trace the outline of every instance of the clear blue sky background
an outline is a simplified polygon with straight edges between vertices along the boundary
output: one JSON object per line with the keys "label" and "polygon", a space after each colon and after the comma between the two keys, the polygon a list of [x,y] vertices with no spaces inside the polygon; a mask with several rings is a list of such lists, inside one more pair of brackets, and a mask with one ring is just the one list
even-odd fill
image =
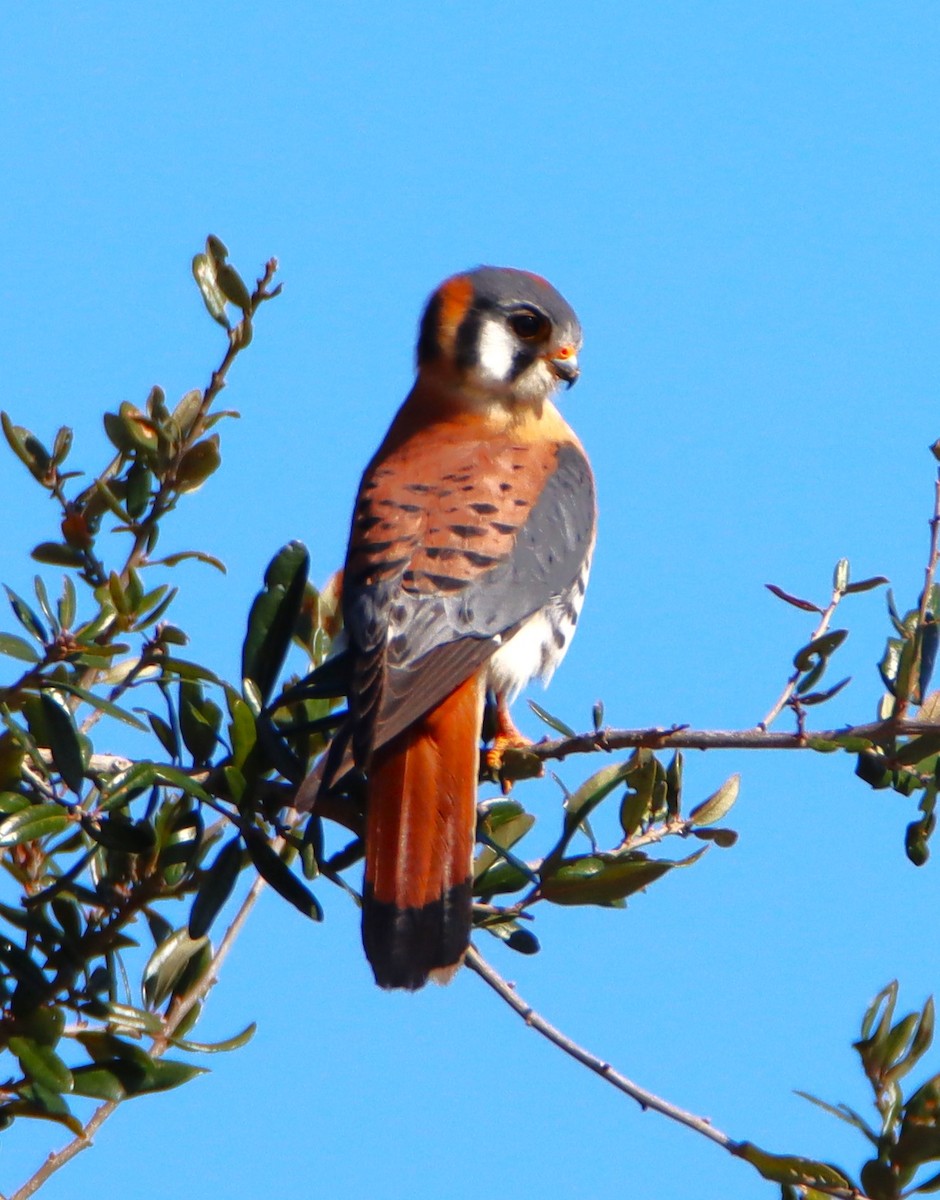
{"label": "clear blue sky background", "polygon": [[[751,726],[768,710],[812,624],[763,590],[767,580],[824,600],[835,560],[848,555],[856,575],[889,574],[905,607],[915,603],[925,557],[934,465],[925,447],[940,434],[937,375],[940,13],[931,3],[591,3],[203,4],[23,6],[5,25],[0,55],[1,241],[6,300],[0,331],[3,407],[48,440],[61,423],[75,427],[75,461],[94,469],[106,453],[100,414],[160,383],[172,398],[205,381],[224,346],[191,281],[189,260],[210,230],[223,238],[246,276],[277,254],[285,293],[260,315],[255,343],[237,366],[225,398],[243,417],[223,430],[224,471],[182,508],[164,543],[209,548],[228,562],[229,576],[190,570],[180,621],[194,634],[193,654],[234,676],[246,611],[271,553],[290,537],[307,541],[320,580],[340,563],[357,476],[410,383],[415,321],[428,291],[449,272],[482,262],[523,266],[549,276],[579,312],[586,332],[582,381],[563,401],[596,466],[602,529],[580,635],[545,702],[579,728],[600,696],[614,725]],[[256,1017],[256,1040],[181,1092],[128,1104],[82,1156],[43,1190],[48,1200],[307,1194],[416,1198],[622,1193],[649,1199],[772,1196],[775,1189],[702,1139],[630,1104],[527,1031],[472,975],[411,997],[377,992],[360,953],[355,910],[338,891],[320,887],[328,919],[317,928],[274,899],[264,902],[214,992],[201,1032],[223,1038]],[[910,867],[900,844],[913,804],[855,781],[850,759],[712,754],[688,758],[690,801],[740,769],[739,844],[665,880],[624,911],[540,911],[543,954],[528,960],[484,946],[542,1012],[648,1087],[767,1147],[859,1165],[863,1142],[791,1092],[798,1087],[864,1107],[868,1096],[850,1044],[867,1000],[894,975],[910,1008],[938,987],[937,866]],[[855,683],[827,712],[832,723],[871,718],[880,692],[875,666],[888,631],[881,592],[845,604],[852,634],[839,659]],[[0,579],[29,587],[28,548],[53,534],[53,513],[9,455],[0,474]],[[60,1132],[20,1123],[2,1139],[0,1191],[23,1182]],[[558,791],[547,784],[540,803],[548,829],[557,821]],[[559,772],[572,787],[596,764],[579,760]]]}

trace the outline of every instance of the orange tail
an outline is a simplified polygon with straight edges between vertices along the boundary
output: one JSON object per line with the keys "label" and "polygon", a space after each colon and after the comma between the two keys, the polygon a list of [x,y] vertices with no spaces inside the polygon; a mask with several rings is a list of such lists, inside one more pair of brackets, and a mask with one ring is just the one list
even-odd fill
{"label": "orange tail", "polygon": [[475,835],[479,737],[483,694],[481,681],[471,678],[431,711],[376,753],[369,775],[362,932],[364,948],[380,987],[420,989],[433,973],[441,983],[452,976],[468,947],[471,923],[471,870]]}

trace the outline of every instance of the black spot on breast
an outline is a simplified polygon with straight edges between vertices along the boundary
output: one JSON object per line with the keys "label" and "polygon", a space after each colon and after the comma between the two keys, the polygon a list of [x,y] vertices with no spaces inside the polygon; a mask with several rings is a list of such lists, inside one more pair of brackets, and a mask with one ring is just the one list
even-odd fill
{"label": "black spot on breast", "polygon": [[463,558],[473,566],[480,568],[487,568],[493,566],[500,560],[496,557],[468,550],[463,550],[455,552],[460,554]]}
{"label": "black spot on breast", "polygon": [[488,515],[498,511],[498,507],[492,503],[486,502],[474,502],[469,505],[470,509],[480,515]]}
{"label": "black spot on breast", "polygon": [[466,585],[467,581],[455,577],[427,572],[423,572],[424,577],[437,589],[446,592],[452,592],[462,590]]}
{"label": "black spot on breast", "polygon": [[462,524],[452,524],[447,528],[457,536],[462,538],[471,539],[485,535],[486,530],[481,526]]}

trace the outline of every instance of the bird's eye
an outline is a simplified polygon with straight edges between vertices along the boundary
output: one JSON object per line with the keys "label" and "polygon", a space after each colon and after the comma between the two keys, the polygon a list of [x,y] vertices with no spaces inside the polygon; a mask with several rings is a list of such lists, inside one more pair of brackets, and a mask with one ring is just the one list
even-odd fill
{"label": "bird's eye", "polygon": [[527,341],[534,340],[545,335],[548,330],[549,322],[543,315],[533,310],[526,309],[513,313],[509,318],[509,325],[513,332],[520,338]]}

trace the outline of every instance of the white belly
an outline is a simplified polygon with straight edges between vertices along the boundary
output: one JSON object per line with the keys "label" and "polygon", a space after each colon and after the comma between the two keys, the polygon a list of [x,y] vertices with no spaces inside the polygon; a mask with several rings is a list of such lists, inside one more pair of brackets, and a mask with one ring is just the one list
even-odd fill
{"label": "white belly", "polygon": [[581,611],[590,567],[588,556],[574,585],[567,594],[553,598],[547,606],[527,619],[512,637],[493,654],[487,666],[487,687],[511,701],[532,679],[539,678],[546,684],[566,653]]}

